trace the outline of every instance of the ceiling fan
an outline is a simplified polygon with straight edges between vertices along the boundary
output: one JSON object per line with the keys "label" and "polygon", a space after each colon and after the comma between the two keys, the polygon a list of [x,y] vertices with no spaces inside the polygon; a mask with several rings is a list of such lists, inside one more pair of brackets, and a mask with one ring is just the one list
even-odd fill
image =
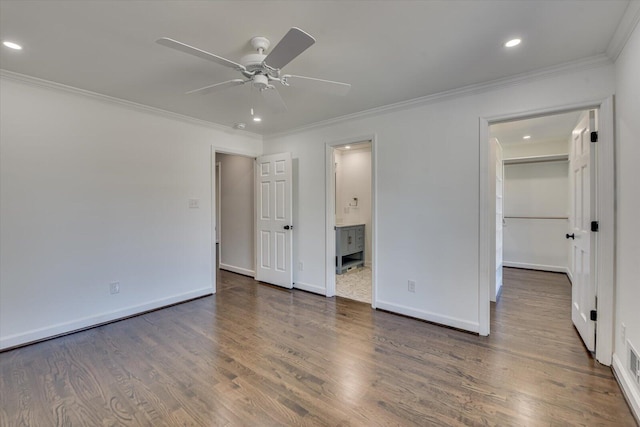
{"label": "ceiling fan", "polygon": [[219,56],[166,37],[158,39],[157,43],[216,63],[233,69],[241,73],[244,77],[210,85],[186,92],[188,94],[208,94],[232,87],[251,83],[251,87],[259,92],[271,108],[281,111],[286,109],[284,102],[273,83],[294,87],[307,83],[311,84],[313,88],[337,95],[344,95],[350,90],[350,84],[296,75],[282,74],[281,69],[316,42],[311,35],[300,29],[295,27],[290,29],[275,47],[267,54],[265,53],[270,45],[270,41],[264,37],[255,37],[251,38],[251,44],[257,52],[246,55],[238,63]]}

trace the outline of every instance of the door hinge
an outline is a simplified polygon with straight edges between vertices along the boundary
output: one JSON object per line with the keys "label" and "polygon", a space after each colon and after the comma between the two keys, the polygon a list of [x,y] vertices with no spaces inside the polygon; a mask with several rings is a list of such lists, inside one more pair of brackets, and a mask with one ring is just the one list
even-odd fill
{"label": "door hinge", "polygon": [[591,310],[590,313],[590,320],[593,321],[597,321],[597,311],[595,310]]}
{"label": "door hinge", "polygon": [[591,224],[591,231],[594,232],[598,232],[599,230],[599,222],[597,221],[592,221]]}
{"label": "door hinge", "polygon": [[598,132],[596,131],[592,131],[590,135],[590,139],[592,143],[594,143],[598,141]]}

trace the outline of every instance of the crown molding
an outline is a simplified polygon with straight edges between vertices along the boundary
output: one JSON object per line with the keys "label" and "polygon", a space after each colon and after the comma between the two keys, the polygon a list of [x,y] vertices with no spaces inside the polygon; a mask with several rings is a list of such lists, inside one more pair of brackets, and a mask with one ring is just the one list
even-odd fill
{"label": "crown molding", "polygon": [[0,77],[33,85],[58,90],[108,102],[139,111],[150,113],[172,119],[221,131],[229,134],[240,135],[260,141],[281,137],[350,121],[408,109],[469,95],[481,93],[505,87],[513,86],[570,72],[589,69],[612,64],[611,58],[604,54],[599,55],[550,67],[490,81],[466,86],[421,97],[341,116],[280,132],[262,135],[246,131],[237,130],[233,128],[133,102],[82,89],[6,70],[0,68]]}
{"label": "crown molding", "polygon": [[482,83],[474,84],[413,99],[370,109],[322,121],[285,131],[264,135],[264,140],[280,137],[329,126],[345,122],[413,108],[460,97],[487,92],[493,90],[511,86],[515,86],[533,81],[541,80],[566,73],[590,69],[612,64],[613,63],[607,55],[602,54],[546,68],[540,69]]}
{"label": "crown molding", "polygon": [[78,95],[121,106],[140,112],[144,112],[194,125],[200,126],[223,132],[228,134],[239,135],[257,140],[262,141],[263,137],[261,135],[246,131],[238,130],[219,124],[187,116],[161,109],[86,90],[43,79],[14,72],[4,69],[0,69],[0,77],[38,87],[41,87]]}
{"label": "crown molding", "polygon": [[640,21],[640,0],[631,0],[628,5],[612,38],[606,50],[606,54],[611,60],[615,62],[622,51],[628,40]]}

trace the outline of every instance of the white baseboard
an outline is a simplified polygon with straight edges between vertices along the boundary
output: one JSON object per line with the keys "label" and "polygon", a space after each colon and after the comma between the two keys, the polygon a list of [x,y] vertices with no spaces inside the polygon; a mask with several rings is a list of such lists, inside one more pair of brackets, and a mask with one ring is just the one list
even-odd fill
{"label": "white baseboard", "polygon": [[477,333],[479,332],[479,323],[455,318],[413,308],[388,302],[377,300],[375,306],[377,309],[381,309],[400,314],[456,328]]}
{"label": "white baseboard", "polygon": [[226,264],[220,263],[219,266],[220,269],[251,277],[255,277],[255,272],[256,271],[247,269]]}
{"label": "white baseboard", "polygon": [[117,310],[50,326],[29,331],[0,338],[0,350],[6,349],[55,337],[61,335],[75,332],[128,317],[175,304],[204,296],[210,295],[214,293],[214,289],[211,287],[201,289],[170,297],[151,301],[143,304],[127,307]]}
{"label": "white baseboard", "polygon": [[509,267],[527,269],[544,271],[564,273],[568,275],[569,271],[567,267],[563,266],[544,265],[527,263],[513,262],[503,261],[503,267]]}
{"label": "white baseboard", "polygon": [[322,295],[326,295],[326,290],[324,287],[320,287],[315,285],[308,284],[300,282],[295,282],[293,286],[294,288]]}
{"label": "white baseboard", "polygon": [[640,426],[640,391],[637,386],[635,386],[630,375],[623,365],[617,354],[614,353],[612,366],[614,374],[622,390],[635,418]]}

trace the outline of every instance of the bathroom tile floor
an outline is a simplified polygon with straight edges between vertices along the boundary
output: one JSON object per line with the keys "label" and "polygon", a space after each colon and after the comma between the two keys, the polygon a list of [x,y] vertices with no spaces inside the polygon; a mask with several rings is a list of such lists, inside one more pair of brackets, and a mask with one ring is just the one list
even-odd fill
{"label": "bathroom tile floor", "polygon": [[371,304],[372,298],[372,271],[370,267],[358,267],[340,275],[336,275],[336,295],[342,297]]}

